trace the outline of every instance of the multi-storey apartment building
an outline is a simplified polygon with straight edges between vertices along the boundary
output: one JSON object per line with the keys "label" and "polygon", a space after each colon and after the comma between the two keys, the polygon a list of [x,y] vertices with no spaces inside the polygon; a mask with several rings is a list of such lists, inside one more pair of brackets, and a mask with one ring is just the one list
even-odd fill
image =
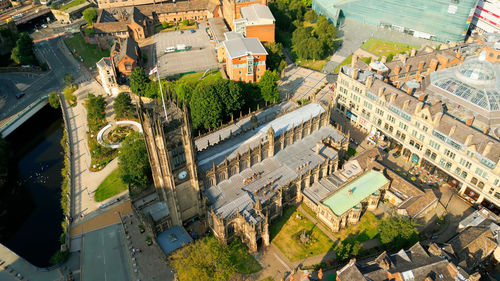
{"label": "multi-storey apartment building", "polygon": [[[401,148],[402,154],[409,161],[434,171],[449,184],[458,189],[459,193],[475,203],[480,203],[489,208],[500,210],[500,145],[498,137],[500,119],[495,118],[499,114],[500,94],[500,67],[485,60],[477,59],[466,61],[460,66],[446,70],[455,74],[441,75],[440,71],[434,72],[435,76],[430,79],[431,87],[424,89],[407,84],[399,89],[381,80],[382,76],[369,70],[368,66],[359,60],[354,59],[351,65],[343,66],[339,73],[335,92],[336,110],[344,114],[355,124],[376,136],[383,136],[392,144]],[[452,94],[459,103],[450,102]],[[449,97],[444,97],[445,92]]]}
{"label": "multi-storey apartment building", "polygon": [[234,30],[235,29],[234,20],[242,17],[241,10],[242,7],[246,7],[250,6],[254,4],[258,4],[267,5],[267,0],[223,0],[222,3],[222,13],[224,18],[232,30]]}

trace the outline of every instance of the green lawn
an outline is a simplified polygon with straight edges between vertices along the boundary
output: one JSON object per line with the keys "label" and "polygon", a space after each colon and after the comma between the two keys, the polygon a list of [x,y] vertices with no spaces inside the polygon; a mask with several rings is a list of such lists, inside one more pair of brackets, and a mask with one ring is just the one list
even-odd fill
{"label": "green lawn", "polygon": [[421,47],[419,46],[394,42],[380,39],[372,37],[365,42],[361,47],[361,49],[368,51],[378,56],[387,56],[391,54],[395,55],[404,52],[409,52],[413,48],[418,49]]}
{"label": "green lawn", "polygon": [[349,64],[352,62],[352,55],[349,56],[334,69],[334,73],[338,73],[340,70],[341,66]]}
{"label": "green lawn", "polygon": [[159,24],[155,25],[154,29],[154,33],[157,33],[169,31],[175,31],[176,29],[176,28],[175,24],[172,23],[170,27],[164,28],[163,28],[162,24]]}
{"label": "green lawn", "polygon": [[196,29],[197,26],[195,21],[190,21],[189,24],[185,25],[181,22],[179,23],[178,28],[180,30]]}
{"label": "green lawn", "polygon": [[321,60],[300,60],[296,61],[297,64],[304,67],[316,70],[321,71],[329,59],[328,57],[327,59]]}
{"label": "green lawn", "polygon": [[255,273],[263,269],[262,268],[261,265],[257,262],[253,256],[249,254],[247,246],[242,243],[238,238],[237,240],[229,245],[229,249],[232,261],[236,268],[236,272],[243,274],[250,274]]}
{"label": "green lawn", "polygon": [[[182,75],[178,80],[180,82],[184,82],[191,83],[196,82],[201,80],[199,79],[203,76],[204,72],[199,72],[195,73],[190,73]],[[217,80],[222,78],[221,74],[219,70],[212,70],[208,72],[202,80],[205,81],[210,81]]]}
{"label": "green lawn", "polygon": [[381,222],[373,213],[369,212],[365,212],[362,216],[359,222],[355,225],[351,225],[345,229],[333,234],[337,238],[342,241],[346,240],[350,240],[352,239],[361,242],[367,241],[377,237],[378,233],[378,228]]}
{"label": "green lawn", "polygon": [[[314,223],[305,218],[305,216],[294,207],[289,207],[284,212],[283,216],[273,223],[270,227],[270,234],[273,244],[291,261],[297,261],[312,256],[327,252],[332,249],[334,244],[322,231],[318,229]],[[310,232],[313,241],[308,245],[300,244],[295,237],[293,237],[303,230]],[[302,219],[295,217],[298,213],[302,218]]]}
{"label": "green lawn", "polygon": [[94,197],[96,202],[101,202],[109,198],[122,192],[123,191],[127,190],[127,185],[120,179],[118,172],[118,169],[117,169],[110,173],[98,187],[95,193]]}
{"label": "green lawn", "polygon": [[83,63],[87,68],[91,67],[96,68],[95,64],[103,57],[108,57],[110,53],[109,50],[99,50],[96,45],[87,44],[80,33],[76,33],[73,37],[64,39],[68,47],[71,51],[76,50],[75,56],[77,57],[77,60],[80,60],[80,57],[83,58]]}
{"label": "green lawn", "polygon": [[66,3],[62,5],[56,5],[57,10],[59,10],[63,11],[68,9],[82,4],[86,2],[86,0],[75,0]]}

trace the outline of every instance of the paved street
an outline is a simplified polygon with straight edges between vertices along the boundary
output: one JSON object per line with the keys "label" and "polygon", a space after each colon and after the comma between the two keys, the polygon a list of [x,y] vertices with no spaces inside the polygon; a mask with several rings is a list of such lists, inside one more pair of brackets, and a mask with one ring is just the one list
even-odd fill
{"label": "paved street", "polygon": [[125,241],[125,236],[121,224],[115,224],[101,229],[84,234],[83,239],[81,266],[82,273],[81,274],[83,281],[93,281],[97,280],[108,281],[123,281],[132,280],[130,277],[130,270]]}
{"label": "paved street", "polygon": [[282,99],[289,95],[292,100],[296,101],[305,99],[313,97],[315,92],[322,86],[326,83],[326,75],[321,72],[309,69],[295,65],[292,65],[285,68],[283,78],[278,82],[278,86],[280,91],[280,95]]}
{"label": "paved street", "polygon": [[[50,66],[50,71],[35,74],[29,73],[14,73],[0,74],[0,83],[7,81],[11,81],[6,88],[0,90],[0,127],[4,124],[7,119],[16,114],[41,97],[48,94],[53,91],[59,91],[63,89],[62,77],[67,74],[72,74],[77,81],[89,80],[90,76],[80,68],[80,66],[72,57],[61,38],[57,38],[35,44],[35,52]],[[23,92],[25,96],[16,100],[16,94]]]}
{"label": "paved street", "polygon": [[[206,22],[200,22],[198,28],[193,34],[187,29],[181,35],[178,31],[164,32],[154,35],[154,47],[156,50],[156,57],[159,67],[159,72],[162,76],[166,76],[194,71],[201,72],[210,69],[217,69],[219,66],[216,57],[214,48],[210,43],[209,38],[205,30],[206,26]],[[192,48],[188,51],[165,53],[166,47],[175,47],[179,44],[183,44]]]}

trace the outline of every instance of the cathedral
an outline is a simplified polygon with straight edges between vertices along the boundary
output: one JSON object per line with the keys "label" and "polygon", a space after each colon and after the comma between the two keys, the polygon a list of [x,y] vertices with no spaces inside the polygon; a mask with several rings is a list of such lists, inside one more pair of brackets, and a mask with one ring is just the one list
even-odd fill
{"label": "cathedral", "polygon": [[[260,246],[267,246],[269,242],[269,225],[275,219],[282,215],[284,206],[301,202],[303,190],[337,171],[339,159],[343,157],[348,147],[348,138],[330,124],[331,106],[325,106],[314,102],[276,116],[269,120],[258,120],[254,126],[242,128],[223,139],[210,143],[206,137],[193,138],[188,107],[179,108],[173,103],[169,103],[165,112],[156,108],[147,108],[140,102],[138,106],[139,119],[142,125],[156,192],[152,195],[134,202],[134,206],[147,206],[151,215],[146,218],[155,234],[174,226],[180,226],[195,218],[204,218],[214,235],[222,242],[229,243],[239,237],[248,247],[251,252],[257,252]],[[217,131],[210,134],[216,137]]]}

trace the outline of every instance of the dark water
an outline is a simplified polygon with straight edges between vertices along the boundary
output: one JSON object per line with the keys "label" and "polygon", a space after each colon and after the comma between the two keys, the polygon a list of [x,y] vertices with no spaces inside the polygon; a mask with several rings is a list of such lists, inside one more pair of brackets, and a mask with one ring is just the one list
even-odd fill
{"label": "dark water", "polygon": [[63,150],[60,144],[63,133],[63,123],[60,109],[54,109],[47,105],[10,135],[6,138],[14,152],[14,159],[17,163],[17,182],[25,194],[16,205],[32,206],[31,211],[25,215],[17,225],[13,224],[16,228],[5,244],[9,248],[36,266],[44,267],[49,265],[49,258],[60,248],[59,237],[61,230],[62,212],[60,206],[60,188],[62,180],[61,171],[63,167]]}

